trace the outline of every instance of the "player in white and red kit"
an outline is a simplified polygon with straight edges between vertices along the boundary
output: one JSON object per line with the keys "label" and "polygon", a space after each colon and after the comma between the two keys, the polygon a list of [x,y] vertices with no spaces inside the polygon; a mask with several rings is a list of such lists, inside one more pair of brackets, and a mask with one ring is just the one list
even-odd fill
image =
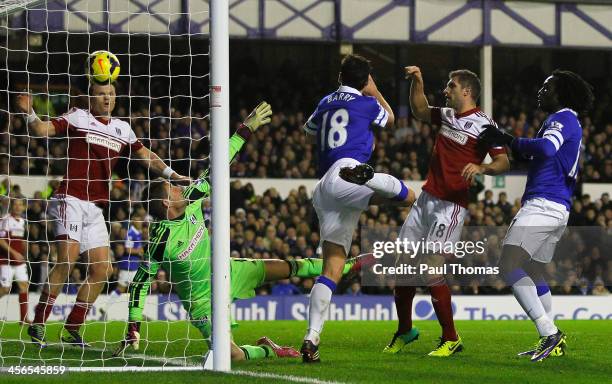
{"label": "player in white and red kit", "polygon": [[67,170],[62,182],[51,198],[49,204],[49,212],[58,245],[58,259],[49,275],[36,308],[34,321],[28,332],[32,339],[42,347],[46,346],[44,325],[62,288],[79,257],[84,257],[87,264],[87,278],[78,291],[76,302],[62,329],[61,341],[79,346],[86,346],[79,334],[79,330],[92,306],[112,272],[108,232],[103,213],[109,199],[109,185],[113,168],[120,156],[139,159],[154,172],[175,180],[186,180],[190,178],[179,175],[140,142],[127,122],[111,117],[116,97],[114,84],[91,84],[89,90],[89,110],[75,108],[58,118],[42,122],[32,109],[31,95],[18,95],[17,107],[28,114],[26,120],[31,131],[38,136],[64,136],[68,142],[68,157]]}
{"label": "player in white and red kit", "polygon": [[[400,231],[400,238],[413,242],[429,241],[434,242],[453,243],[459,240],[468,205],[468,190],[474,176],[481,174],[494,175],[502,173],[509,169],[509,160],[503,147],[483,148],[479,145],[477,138],[487,125],[494,125],[494,121],[477,107],[477,101],[481,91],[480,80],[473,72],[466,70],[451,71],[444,93],[447,108],[430,107],[424,92],[422,76],[419,67],[411,66],[405,68],[406,76],[412,78],[410,101],[412,112],[417,119],[440,126],[433,150],[426,181],[420,195]],[[450,290],[443,275],[427,276],[424,282],[429,286],[433,306],[443,332],[439,346],[428,355],[443,357],[462,350],[462,342],[454,327]],[[416,290],[415,286],[404,285],[395,287],[395,300],[398,317],[398,329],[391,342],[385,349],[385,353],[397,353],[408,343],[418,339],[418,330],[412,327],[412,303]],[[488,152],[494,160],[488,164],[482,164]]]}
{"label": "player in white and red kit", "polygon": [[25,207],[23,200],[15,198],[11,198],[9,212],[0,219],[0,298],[10,292],[13,280],[17,282],[19,293],[20,319],[21,324],[26,324],[30,322],[27,317],[28,307],[28,292],[29,280],[27,268],[25,263],[27,259],[27,248],[25,239],[26,223],[24,218],[22,217]]}

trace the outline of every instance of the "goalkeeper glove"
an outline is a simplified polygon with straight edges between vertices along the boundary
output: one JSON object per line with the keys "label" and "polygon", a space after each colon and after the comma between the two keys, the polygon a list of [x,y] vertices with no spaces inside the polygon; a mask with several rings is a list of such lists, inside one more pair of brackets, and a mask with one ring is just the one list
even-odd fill
{"label": "goalkeeper glove", "polygon": [[243,124],[248,127],[251,132],[255,132],[260,126],[267,124],[271,121],[272,110],[271,105],[264,101],[263,101],[248,115]]}
{"label": "goalkeeper glove", "polygon": [[511,147],[515,137],[508,133],[499,129],[494,125],[488,124],[483,126],[484,130],[478,137],[478,141],[488,147],[507,146]]}
{"label": "goalkeeper glove", "polygon": [[113,354],[113,357],[116,357],[122,354],[125,350],[131,346],[135,351],[139,349],[140,333],[139,335],[140,322],[134,322],[130,321],[128,324],[128,329],[126,334],[124,340],[122,340],[120,344]]}

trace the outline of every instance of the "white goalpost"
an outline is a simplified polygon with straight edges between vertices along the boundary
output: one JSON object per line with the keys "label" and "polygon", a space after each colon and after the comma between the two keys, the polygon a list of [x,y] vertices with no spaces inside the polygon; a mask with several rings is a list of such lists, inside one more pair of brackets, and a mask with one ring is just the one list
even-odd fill
{"label": "white goalpost", "polygon": [[[12,366],[63,366],[73,372],[188,371],[207,369],[225,372],[231,371],[230,288],[229,258],[230,252],[229,149],[230,125],[228,0],[0,0],[0,216],[8,215],[14,200],[24,200],[26,209],[22,214],[26,229],[24,239],[29,288],[26,301],[28,318],[32,321],[49,270],[57,261],[58,248],[49,214],[49,200],[65,173],[62,169],[70,162],[68,137],[38,137],[28,128],[27,115],[15,109],[16,96],[26,91],[32,96],[35,113],[44,121],[57,118],[75,106],[88,109],[88,82],[84,72],[85,58],[94,51],[107,50],[116,55],[121,65],[121,72],[116,83],[117,99],[113,117],[127,122],[138,139],[178,173],[196,179],[204,168],[210,167],[211,199],[211,214],[212,274],[212,336],[208,342],[190,323],[189,316],[172,290],[169,273],[160,269],[154,277],[144,308],[139,350],[113,358],[113,349],[123,340],[127,327],[129,294],[121,290],[122,276],[134,276],[137,243],[141,250],[152,235],[148,230],[153,220],[149,213],[150,204],[143,191],[159,175],[141,166],[128,152],[121,152],[109,183],[108,204],[102,207],[110,239],[114,271],[89,311],[80,333],[91,347],[80,349],[65,345],[57,334],[73,309],[79,288],[88,283],[87,277],[93,266],[84,255],[71,271],[45,323],[47,347],[39,348],[30,339],[27,325],[20,325],[20,309],[25,302],[13,283],[11,294],[0,296],[0,372]],[[130,239],[132,229],[141,235],[140,240]]]}
{"label": "white goalpost", "polygon": [[210,6],[211,16],[211,81],[210,98],[212,128],[211,137],[212,186],[222,186],[212,191],[212,226],[214,230],[212,237],[212,285],[213,299],[212,338],[213,361],[212,368],[217,371],[229,371],[231,367],[230,342],[230,277],[229,273],[230,237],[229,164],[229,151],[228,147],[229,135],[229,48],[228,15],[229,9],[227,0],[211,0]]}

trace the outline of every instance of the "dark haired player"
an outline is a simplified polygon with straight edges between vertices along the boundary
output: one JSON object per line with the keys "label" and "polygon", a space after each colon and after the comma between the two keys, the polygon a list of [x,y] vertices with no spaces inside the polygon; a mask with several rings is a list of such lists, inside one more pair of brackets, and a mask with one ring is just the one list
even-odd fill
{"label": "dark haired player", "polygon": [[567,225],[573,192],[578,174],[582,135],[582,129],[577,116],[591,109],[594,99],[591,86],[578,75],[570,71],[556,70],[544,82],[538,93],[538,107],[549,114],[534,139],[516,138],[491,126],[481,134],[481,140],[491,145],[509,145],[514,152],[530,160],[526,187],[522,199],[522,206],[510,225],[504,242],[500,264],[501,270],[508,285],[512,286],[514,296],[535,325],[541,337],[533,349],[519,354],[531,356],[531,361],[539,361],[550,356],[564,355],[566,335],[556,327],[551,316],[552,299],[549,287],[543,276],[544,268],[552,259],[556,245]]}
{"label": "dark haired player", "polygon": [[[454,243],[459,240],[467,208],[469,187],[473,178],[478,174],[495,175],[505,172],[509,167],[509,161],[503,146],[482,148],[478,143],[478,137],[488,124],[493,124],[493,120],[478,108],[477,103],[481,89],[480,81],[476,74],[468,70],[457,70],[449,73],[449,79],[443,92],[446,100],[446,108],[430,107],[425,95],[422,74],[417,66],[409,66],[404,68],[406,76],[412,79],[410,94],[410,103],[413,114],[419,120],[441,126],[437,135],[426,181],[420,195],[400,231],[399,237],[415,243],[424,240],[430,242]],[[428,356],[446,357],[462,350],[462,341],[454,327],[450,290],[443,275],[427,275],[421,279],[429,288],[434,309],[442,329],[442,335],[438,345]],[[395,301],[398,318],[398,329],[383,353],[397,353],[407,344],[417,339],[420,333],[412,325],[412,304],[418,282],[409,282],[395,287]],[[490,164],[481,164],[489,152],[493,160]],[[439,254],[427,256],[439,258]]]}
{"label": "dark haired player", "polygon": [[[314,285],[310,294],[309,323],[301,350],[303,362],[320,362],[318,347],[325,316],[328,310],[333,292],[341,276],[351,244],[354,231],[361,213],[368,205],[394,201],[399,204],[408,205],[414,201],[414,192],[409,190],[401,181],[392,176],[375,172],[366,163],[370,158],[374,145],[373,126],[388,127],[393,126],[394,118],[392,110],[377,88],[370,74],[372,69],[369,61],[358,55],[349,55],[343,59],[338,80],[341,86],[337,90],[322,98],[317,107],[304,126],[305,133],[315,136],[318,150],[320,180],[313,191],[313,204],[319,220],[323,264],[323,272]],[[359,181],[355,185],[345,179]]]}
{"label": "dark haired player", "polygon": [[62,328],[60,337],[63,342],[82,347],[87,346],[79,334],[79,330],[92,306],[112,273],[108,231],[103,212],[109,201],[109,183],[113,169],[120,157],[125,156],[141,160],[144,166],[172,180],[191,180],[187,177],[177,174],[154,153],[144,146],[136,136],[128,123],[111,116],[115,106],[116,96],[114,84],[93,84],[89,88],[89,109],[74,108],[62,116],[43,122],[32,109],[32,97],[28,94],[18,95],[16,103],[18,108],[26,114],[27,125],[34,135],[43,137],[64,136],[68,142],[68,160],[65,177],[49,201],[49,213],[58,246],[58,259],[48,276],[35,311],[35,318],[27,333],[41,348],[46,346],[45,323],[53,308],[55,301],[80,256],[87,265],[87,278],[78,291],[75,303]]}

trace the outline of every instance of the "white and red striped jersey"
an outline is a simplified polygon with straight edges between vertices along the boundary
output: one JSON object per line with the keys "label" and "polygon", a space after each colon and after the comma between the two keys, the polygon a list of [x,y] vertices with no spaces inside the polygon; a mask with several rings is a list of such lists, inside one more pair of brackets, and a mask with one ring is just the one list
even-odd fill
{"label": "white and red striped jersey", "polygon": [[428,174],[423,189],[432,195],[442,200],[453,202],[463,207],[467,207],[469,199],[468,197],[469,183],[461,176],[461,172],[467,163],[481,164],[485,158],[488,152],[492,157],[506,152],[503,147],[497,147],[487,150],[479,147],[477,141],[479,134],[484,130],[482,125],[495,124],[491,118],[477,108],[458,114],[451,108],[431,108],[431,122],[441,126],[435,142]]}
{"label": "white and red striped jersey", "polygon": [[57,135],[66,137],[68,141],[68,155],[67,170],[62,182],[56,191],[56,195],[70,195],[86,201],[105,202],[109,200],[109,186],[112,170],[120,156],[130,157],[131,153],[143,147],[128,123],[119,119],[112,118],[108,121],[94,117],[88,110],[74,108],[65,114],[52,120]]}
{"label": "white and red striped jersey", "polygon": [[[7,214],[0,219],[0,239],[6,240],[10,247],[25,256],[25,242],[24,238],[25,234],[25,220],[20,217],[15,217],[9,214]],[[19,265],[24,263],[15,261],[5,250],[0,248],[0,264],[8,264],[8,261],[11,260],[11,265]]]}

